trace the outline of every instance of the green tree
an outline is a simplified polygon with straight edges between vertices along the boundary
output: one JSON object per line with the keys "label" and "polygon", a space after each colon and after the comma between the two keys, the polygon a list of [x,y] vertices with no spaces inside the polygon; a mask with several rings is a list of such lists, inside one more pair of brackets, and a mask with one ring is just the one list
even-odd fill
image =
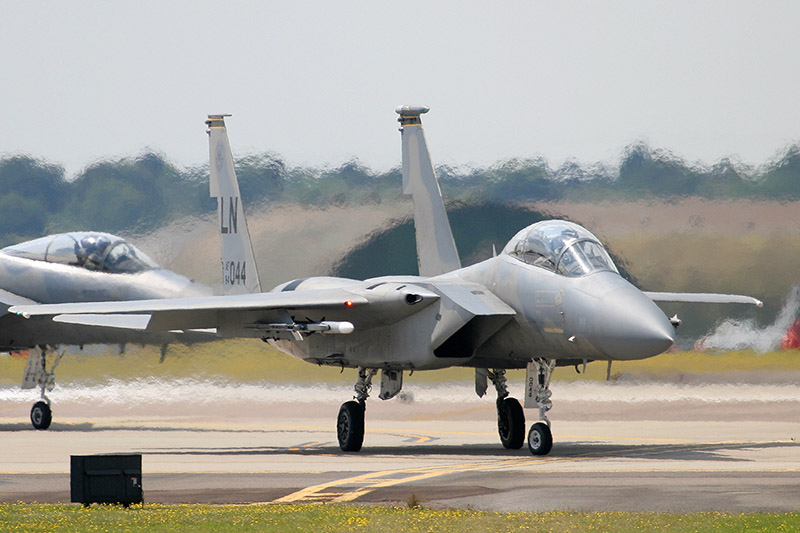
{"label": "green tree", "polygon": [[757,190],[762,196],[784,200],[795,200],[800,198],[800,146],[795,145],[787,148],[780,158],[769,166],[758,181]]}
{"label": "green tree", "polygon": [[699,177],[687,167],[684,161],[665,151],[651,151],[649,147],[642,143],[638,143],[628,147],[620,167],[617,185],[625,194],[633,197],[650,196],[685,196],[694,194],[698,185]]}
{"label": "green tree", "polygon": [[39,205],[52,212],[61,208],[64,202],[67,185],[64,179],[64,167],[47,163],[28,156],[12,156],[12,157],[0,160],[0,197],[10,194],[35,201]]}
{"label": "green tree", "polygon": [[146,155],[141,158],[99,162],[86,169],[72,184],[72,193],[64,211],[61,222],[76,229],[88,229],[113,232],[125,229],[146,229],[154,227],[165,220],[170,212],[166,193],[171,185],[170,181],[177,182],[178,173],[174,172],[158,156]]}

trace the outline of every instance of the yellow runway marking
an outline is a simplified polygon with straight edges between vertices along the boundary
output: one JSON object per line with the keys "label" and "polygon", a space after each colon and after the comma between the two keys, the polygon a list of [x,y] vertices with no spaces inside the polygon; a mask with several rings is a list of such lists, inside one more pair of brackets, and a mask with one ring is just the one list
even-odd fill
{"label": "yellow runway marking", "polygon": [[460,409],[440,412],[435,414],[429,414],[411,415],[404,417],[404,420],[413,422],[424,421],[431,421],[436,422],[454,416],[462,416],[471,413],[491,411],[495,409],[494,405],[488,406],[481,405],[477,407]]}
{"label": "yellow runway marking", "polygon": [[[606,452],[588,452],[582,455],[567,457],[529,457],[416,468],[379,471],[336,480],[308,487],[275,500],[273,503],[294,503],[298,502],[317,503],[341,503],[353,501],[377,489],[454,474],[479,471],[491,471],[519,467],[534,467],[538,473],[555,473],[563,471],[550,468],[554,463],[581,463],[594,460],[613,459],[613,455],[623,453],[628,457],[644,457],[698,449],[706,449],[725,444],[757,445],[773,443],[774,441],[757,442],[743,441],[726,441],[714,443],[680,444],[665,450],[639,449],[635,447],[617,450],[611,455]],[[726,470],[685,469],[671,470],[649,469],[619,470],[629,472],[720,472]],[[774,470],[778,472],[796,472],[795,468]],[[601,469],[597,471],[609,472]]]}
{"label": "yellow runway marking", "polygon": [[[496,432],[485,432],[481,431],[479,432],[461,431],[439,430],[426,430],[426,433],[430,435],[457,435],[480,436],[491,436],[496,435]],[[405,436],[406,434],[398,432],[398,429],[384,428],[371,428],[365,430],[367,434],[380,434],[400,436]]]}
{"label": "yellow runway marking", "polygon": [[314,442],[301,445],[301,446],[289,448],[288,449],[289,452],[296,452],[301,450],[302,449],[312,448],[326,444],[328,444],[328,441],[321,441],[317,442]]}
{"label": "yellow runway marking", "polygon": [[410,440],[414,444],[423,444],[434,440],[434,437],[424,435],[407,433],[399,432],[394,430],[384,429],[376,429],[371,432],[394,436]]}
{"label": "yellow runway marking", "polygon": [[[507,467],[530,462],[530,458],[495,461],[491,461],[453,465],[425,467],[374,472],[348,478],[340,479],[309,487],[275,500],[274,503],[308,502],[324,500],[327,496],[329,502],[347,502],[352,501],[376,489],[451,474],[476,470],[489,470]],[[343,492],[330,492],[329,489],[345,487],[349,485],[365,485],[369,486]]]}

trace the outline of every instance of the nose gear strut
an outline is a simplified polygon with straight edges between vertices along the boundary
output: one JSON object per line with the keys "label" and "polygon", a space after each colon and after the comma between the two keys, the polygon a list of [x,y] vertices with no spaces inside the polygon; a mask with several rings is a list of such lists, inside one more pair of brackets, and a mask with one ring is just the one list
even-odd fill
{"label": "nose gear strut", "polygon": [[552,393],[549,388],[552,374],[556,361],[542,358],[536,358],[529,362],[527,367],[525,405],[526,408],[538,407],[540,421],[532,425],[528,434],[528,447],[533,455],[545,455],[549,453],[552,447],[552,436],[549,419],[546,414],[552,407],[551,397]]}

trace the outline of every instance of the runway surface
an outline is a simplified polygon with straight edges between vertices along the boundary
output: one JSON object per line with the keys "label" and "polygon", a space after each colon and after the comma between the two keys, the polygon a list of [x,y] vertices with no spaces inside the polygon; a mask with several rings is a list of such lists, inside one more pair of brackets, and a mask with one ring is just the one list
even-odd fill
{"label": "runway surface", "polygon": [[[145,500],[151,502],[257,503],[264,502],[349,502],[405,505],[413,493],[426,506],[511,511],[564,510],[728,511],[800,511],[800,386],[785,384],[554,383],[552,419],[555,444],[549,457],[535,457],[523,450],[503,450],[496,433],[494,397],[478,399],[468,384],[408,387],[404,398],[383,402],[374,397],[368,402],[365,444],[360,453],[342,453],[336,444],[335,419],[340,403],[351,398],[347,389],[194,383],[115,382],[103,387],[63,387],[53,392],[54,422],[49,431],[33,431],[26,415],[37,394],[0,388],[0,501],[69,502],[69,456],[102,453],[142,453]],[[530,422],[538,412],[525,410]]]}

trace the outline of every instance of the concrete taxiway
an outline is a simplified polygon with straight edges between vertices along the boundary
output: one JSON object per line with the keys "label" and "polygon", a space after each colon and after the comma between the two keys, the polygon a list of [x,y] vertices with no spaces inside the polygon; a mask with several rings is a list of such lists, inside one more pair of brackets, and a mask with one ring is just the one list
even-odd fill
{"label": "concrete taxiway", "polygon": [[[348,391],[299,388],[254,392],[231,386],[211,386],[200,395],[174,390],[151,391],[151,400],[142,384],[127,392],[109,388],[67,393],[54,406],[55,421],[49,431],[34,431],[25,418],[29,404],[10,394],[0,398],[0,501],[69,502],[69,456],[102,453],[142,453],[145,501],[153,502],[255,503],[266,502],[348,502],[404,505],[413,494],[428,507],[453,507],[505,511],[570,510],[723,511],[800,511],[800,387],[791,385],[565,384],[553,384],[555,406],[551,412],[555,444],[550,456],[536,457],[523,450],[503,450],[496,433],[493,399],[477,399],[467,385],[412,389],[404,399],[385,402],[375,399],[368,402],[366,443],[361,453],[342,453],[336,444],[335,419],[340,402],[348,399]],[[536,411],[526,409],[527,418],[535,419]]]}

